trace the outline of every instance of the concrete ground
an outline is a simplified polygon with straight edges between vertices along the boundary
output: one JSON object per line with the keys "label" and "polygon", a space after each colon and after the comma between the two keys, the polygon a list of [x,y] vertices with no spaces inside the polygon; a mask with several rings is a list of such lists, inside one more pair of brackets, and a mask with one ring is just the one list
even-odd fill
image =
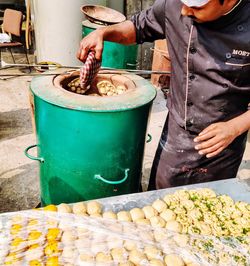
{"label": "concrete ground", "polygon": [[[0,70],[0,212],[12,211],[31,208],[35,207],[39,202],[39,167],[38,163],[26,158],[23,151],[28,146],[37,143],[32,129],[31,116],[28,93],[31,77],[22,77],[6,80],[2,80],[1,74],[7,73],[11,70]],[[167,113],[165,100],[162,92],[158,89],[158,94],[153,105],[148,131],[153,137],[151,142],[146,144],[145,153],[145,157],[143,167],[143,188],[145,189],[147,184],[154,155]],[[248,142],[247,148],[239,172],[239,178],[250,178],[250,143]],[[5,53],[3,59],[5,61],[11,62],[9,56]],[[23,63],[23,56],[18,54],[18,61]],[[30,56],[30,61],[33,62],[33,56]]]}

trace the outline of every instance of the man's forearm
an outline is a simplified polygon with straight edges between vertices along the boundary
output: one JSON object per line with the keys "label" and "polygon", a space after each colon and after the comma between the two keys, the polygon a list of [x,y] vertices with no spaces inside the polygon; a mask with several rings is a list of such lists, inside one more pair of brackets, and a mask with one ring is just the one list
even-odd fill
{"label": "man's forearm", "polygon": [[103,39],[106,41],[116,42],[119,43],[127,45],[132,44],[134,44],[136,41],[136,33],[134,25],[131,21],[127,20],[127,21],[121,23],[98,29],[103,35]]}
{"label": "man's forearm", "polygon": [[236,130],[238,136],[247,131],[250,129],[250,110],[241,115],[229,121],[231,125],[233,125]]}

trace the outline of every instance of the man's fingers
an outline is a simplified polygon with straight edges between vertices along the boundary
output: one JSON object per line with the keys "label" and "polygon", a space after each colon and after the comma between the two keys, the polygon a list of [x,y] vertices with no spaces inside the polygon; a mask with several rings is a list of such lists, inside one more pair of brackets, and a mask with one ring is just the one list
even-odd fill
{"label": "man's fingers", "polygon": [[95,49],[95,57],[97,60],[101,60],[102,56],[103,48],[102,46],[97,46]]}
{"label": "man's fingers", "polygon": [[220,147],[220,148],[213,152],[207,154],[206,157],[209,158],[210,158],[219,154],[224,148],[225,147]]}
{"label": "man's fingers", "polygon": [[209,154],[214,152],[221,148],[222,146],[223,148],[223,144],[222,142],[218,142],[220,143],[216,143],[215,145],[210,146],[207,148],[206,148],[199,150],[198,154],[199,153],[201,155]]}
{"label": "man's fingers", "polygon": [[201,150],[209,148],[219,143],[221,140],[215,137],[213,138],[212,138],[207,141],[201,142],[201,143],[196,145],[195,148],[197,150]]}
{"label": "man's fingers", "polygon": [[194,140],[194,142],[199,142],[204,141],[210,139],[216,135],[217,134],[213,131],[208,131],[210,132],[205,133],[202,135],[197,136]]}

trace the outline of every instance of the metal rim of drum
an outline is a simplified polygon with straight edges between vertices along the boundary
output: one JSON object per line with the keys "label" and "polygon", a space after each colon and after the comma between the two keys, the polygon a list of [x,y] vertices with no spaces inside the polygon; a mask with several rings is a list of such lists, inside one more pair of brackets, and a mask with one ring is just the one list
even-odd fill
{"label": "metal rim of drum", "polygon": [[[127,74],[125,73],[119,76],[126,78],[135,84],[134,89],[127,90],[130,91],[119,95],[108,97],[93,96],[81,95],[71,92],[65,89],[58,85],[61,79],[65,76],[65,69],[61,69],[61,75],[56,76],[39,76],[32,79],[30,86],[30,88],[33,94],[47,102],[64,108],[68,108],[81,111],[100,112],[115,112],[125,110],[129,110],[134,109],[147,104],[152,101],[153,101],[156,96],[156,90],[150,83],[150,82],[139,76],[132,74]],[[71,74],[66,74],[66,75],[73,75]],[[58,83],[55,85],[56,81]],[[99,77],[101,74],[98,74]]]}

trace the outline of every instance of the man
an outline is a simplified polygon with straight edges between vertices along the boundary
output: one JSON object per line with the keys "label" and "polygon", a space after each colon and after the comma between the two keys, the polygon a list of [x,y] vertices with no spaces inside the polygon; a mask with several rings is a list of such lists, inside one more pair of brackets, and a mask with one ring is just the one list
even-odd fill
{"label": "man", "polygon": [[95,50],[97,59],[101,59],[103,40],[118,42],[123,44],[142,43],[166,38],[172,63],[171,87],[167,105],[169,110],[169,114],[164,127],[152,168],[149,189],[161,188],[210,181],[235,177],[242,159],[246,143],[247,133],[250,127],[250,111],[248,111],[248,105],[250,101],[250,0],[181,0],[157,0],[151,8],[133,16],[131,20],[115,25],[99,29],[82,40],[78,54],[79,60],[84,61],[89,50]]}

